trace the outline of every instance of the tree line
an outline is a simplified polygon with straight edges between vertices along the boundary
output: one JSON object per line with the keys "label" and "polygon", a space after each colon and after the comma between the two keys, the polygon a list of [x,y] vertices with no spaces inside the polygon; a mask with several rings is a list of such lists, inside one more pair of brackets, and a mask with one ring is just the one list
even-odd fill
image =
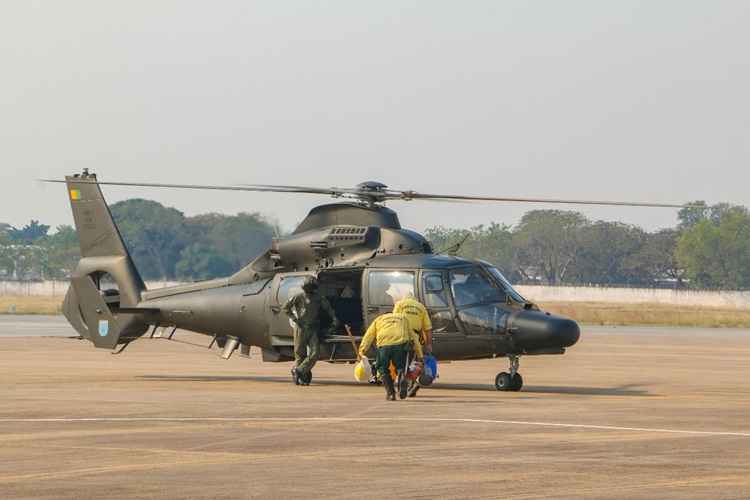
{"label": "tree line", "polygon": [[694,202],[695,207],[681,209],[677,227],[648,232],[638,226],[609,221],[591,221],[578,211],[536,210],[527,212],[515,227],[494,223],[465,229],[457,228],[434,227],[427,230],[425,236],[432,241],[436,250],[489,261],[503,270],[512,281],[519,283],[619,285],[736,289],[750,289],[750,213],[746,207],[726,204],[708,206],[703,202]]}
{"label": "tree line", "polygon": [[[257,213],[241,213],[234,215],[211,213],[188,217],[178,210],[150,200],[131,199],[112,204],[110,209],[121,234],[142,277],[147,280],[202,280],[231,274],[267,249],[278,230],[275,223]],[[49,226],[34,220],[22,228],[15,228],[6,224],[0,225],[0,277],[15,279],[66,279],[74,269],[80,257],[78,238],[74,228],[68,225],[59,226],[53,234],[49,233]]]}
{"label": "tree line", "polygon": [[[637,226],[612,221],[590,220],[577,211],[535,210],[527,212],[516,226],[494,223],[467,228],[430,227],[425,232],[435,251],[485,260],[497,266],[515,283],[581,284],[740,289],[750,289],[750,213],[746,207],[724,204],[711,206],[697,202],[679,212],[679,225],[650,233]],[[280,230],[274,222],[257,213],[221,214],[211,213],[188,217],[178,210],[145,199],[132,199],[113,204],[110,209],[139,271],[148,280],[202,280],[230,274],[245,265],[269,247],[272,239]],[[79,259],[78,239],[72,226],[60,226],[51,235],[48,226],[33,220],[21,229],[0,223],[0,277],[15,279],[66,279]]]}

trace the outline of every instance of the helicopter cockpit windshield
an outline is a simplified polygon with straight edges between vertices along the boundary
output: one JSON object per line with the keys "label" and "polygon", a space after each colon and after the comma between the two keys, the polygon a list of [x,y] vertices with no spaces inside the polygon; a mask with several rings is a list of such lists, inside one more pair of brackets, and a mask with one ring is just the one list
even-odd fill
{"label": "helicopter cockpit windshield", "polygon": [[510,283],[504,276],[496,267],[492,266],[486,266],[488,271],[503,287],[508,296],[518,303],[523,304],[528,302],[514,289]]}
{"label": "helicopter cockpit windshield", "polygon": [[506,294],[502,288],[492,283],[479,266],[452,271],[450,277],[451,290],[453,294],[455,303],[457,308],[478,304],[492,303],[495,302],[505,303],[507,299]]}
{"label": "helicopter cockpit windshield", "polygon": [[525,304],[524,299],[517,293],[497,269],[490,267],[474,266],[450,271],[450,286],[459,318],[469,335],[491,335],[504,332],[510,311],[507,306],[509,299]]}

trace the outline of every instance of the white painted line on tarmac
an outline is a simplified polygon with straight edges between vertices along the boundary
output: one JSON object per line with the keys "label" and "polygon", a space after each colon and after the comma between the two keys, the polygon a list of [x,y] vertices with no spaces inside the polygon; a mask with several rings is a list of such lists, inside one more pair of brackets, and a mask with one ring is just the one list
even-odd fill
{"label": "white painted line on tarmac", "polygon": [[39,418],[0,418],[0,424],[9,423],[145,423],[172,422],[182,423],[241,422],[321,422],[338,423],[367,421],[372,422],[410,422],[433,423],[492,424],[522,426],[548,427],[574,429],[677,434],[700,436],[717,436],[750,437],[750,432],[710,431],[640,427],[632,427],[586,424],[508,420],[453,418],[391,417],[176,417],[155,417],[61,417]]}

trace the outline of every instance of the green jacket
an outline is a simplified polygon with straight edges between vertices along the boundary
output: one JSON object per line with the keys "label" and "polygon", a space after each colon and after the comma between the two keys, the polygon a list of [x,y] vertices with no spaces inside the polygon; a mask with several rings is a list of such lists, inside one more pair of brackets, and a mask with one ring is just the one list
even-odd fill
{"label": "green jacket", "polygon": [[320,313],[322,308],[330,316],[334,323],[334,325],[338,323],[334,310],[327,299],[318,292],[316,292],[308,296],[303,292],[300,292],[287,300],[283,307],[283,311],[301,328],[319,328],[320,322]]}

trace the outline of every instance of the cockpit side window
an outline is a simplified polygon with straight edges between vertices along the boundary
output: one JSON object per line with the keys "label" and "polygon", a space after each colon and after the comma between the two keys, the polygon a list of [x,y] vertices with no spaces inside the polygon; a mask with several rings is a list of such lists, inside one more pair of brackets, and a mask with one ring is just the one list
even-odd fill
{"label": "cockpit side window", "polygon": [[430,316],[433,328],[433,333],[437,335],[454,333],[458,331],[453,313],[450,309],[450,300],[444,278],[444,273],[440,271],[433,271],[425,270],[421,274],[423,303],[427,309]]}
{"label": "cockpit side window", "polygon": [[507,298],[504,290],[492,283],[489,279],[479,267],[474,267],[451,271],[450,276],[450,284],[456,307],[461,307],[476,304],[495,302],[505,302]]}
{"label": "cockpit side window", "polygon": [[449,301],[446,287],[444,285],[442,272],[436,271],[429,271],[422,274],[424,305],[429,308],[445,308],[449,307]]}

